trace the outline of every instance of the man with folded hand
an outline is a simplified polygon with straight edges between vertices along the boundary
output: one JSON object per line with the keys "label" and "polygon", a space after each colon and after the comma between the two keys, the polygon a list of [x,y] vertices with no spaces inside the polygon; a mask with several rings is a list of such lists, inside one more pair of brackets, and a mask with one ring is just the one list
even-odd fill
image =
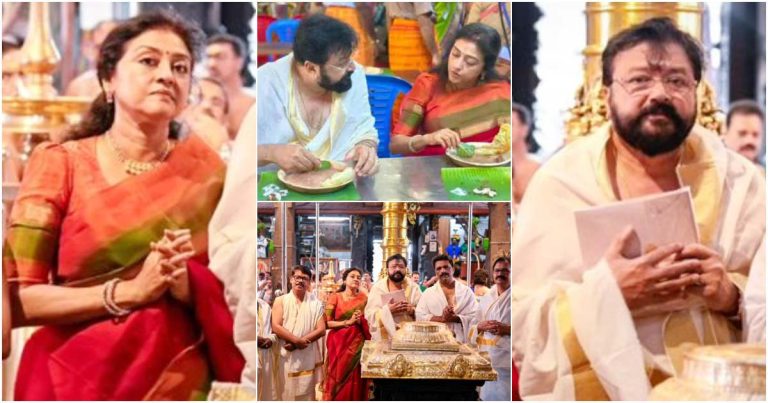
{"label": "man with folded hand", "polygon": [[442,254],[432,258],[432,264],[439,281],[424,292],[416,308],[416,319],[420,321],[431,321],[445,323],[460,343],[466,342],[469,331],[474,319],[478,305],[473,292],[469,287],[454,278],[454,271],[452,261],[447,255]]}
{"label": "man with folded hand", "polygon": [[[683,356],[690,346],[739,341],[737,329],[743,286],[765,230],[764,179],[755,165],[726,148],[716,134],[696,124],[697,87],[702,78],[704,58],[699,43],[667,18],[654,18],[621,32],[609,40],[602,55],[602,82],[606,91],[610,122],[595,132],[570,143],[540,168],[528,187],[518,214],[512,241],[513,361],[519,372],[519,389],[523,400],[646,400],[652,387],[669,376],[680,373]],[[614,241],[597,264],[590,266],[583,264],[573,211],[690,187],[699,243],[661,245],[635,258],[627,253],[634,235],[631,227],[618,234],[604,234]]]}
{"label": "man with folded hand", "polygon": [[276,299],[272,309],[272,332],[279,338],[278,343],[279,352],[275,391],[277,398],[281,400],[314,400],[315,385],[322,381],[323,345],[320,341],[324,336],[326,327],[323,315],[322,304],[307,291],[311,277],[311,271],[303,266],[295,266],[292,270],[291,278],[292,286],[291,292]]}

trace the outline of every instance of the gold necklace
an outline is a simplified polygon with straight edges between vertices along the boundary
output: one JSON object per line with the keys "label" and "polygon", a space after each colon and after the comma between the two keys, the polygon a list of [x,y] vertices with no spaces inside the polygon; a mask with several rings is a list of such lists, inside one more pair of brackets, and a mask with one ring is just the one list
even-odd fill
{"label": "gold necklace", "polygon": [[171,144],[170,140],[166,140],[166,145],[164,151],[156,161],[147,162],[134,160],[127,157],[126,153],[117,144],[112,137],[111,132],[109,132],[105,135],[108,144],[119,160],[124,166],[124,171],[130,175],[135,176],[152,170],[167,158],[171,148]]}

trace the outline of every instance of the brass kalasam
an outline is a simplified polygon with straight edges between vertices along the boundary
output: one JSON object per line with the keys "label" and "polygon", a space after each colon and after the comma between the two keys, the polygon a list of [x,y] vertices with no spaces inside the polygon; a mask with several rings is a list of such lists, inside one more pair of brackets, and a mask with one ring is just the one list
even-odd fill
{"label": "brass kalasam", "polygon": [[363,350],[361,360],[363,378],[396,379],[443,379],[495,381],[498,375],[493,369],[487,354],[481,354],[467,344],[458,343],[451,332],[445,324],[434,322],[405,322],[396,333],[392,340],[366,341]]}
{"label": "brass kalasam", "polygon": [[765,346],[761,344],[730,344],[728,345],[699,347],[687,353],[685,357],[683,372],[680,377],[668,379],[654,388],[649,397],[650,400],[716,400],[733,401],[756,400],[766,401],[765,376]]}

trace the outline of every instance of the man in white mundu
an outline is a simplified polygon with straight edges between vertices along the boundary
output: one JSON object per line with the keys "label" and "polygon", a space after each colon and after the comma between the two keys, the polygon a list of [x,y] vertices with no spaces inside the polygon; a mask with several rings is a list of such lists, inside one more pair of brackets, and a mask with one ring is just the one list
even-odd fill
{"label": "man in white mundu", "polygon": [[470,330],[469,343],[477,346],[479,351],[487,351],[489,355],[493,369],[497,371],[498,377],[497,381],[486,381],[480,392],[480,399],[484,401],[511,401],[511,342],[510,338],[511,324],[510,260],[508,256],[502,256],[495,259],[492,268],[492,275],[495,283],[485,295],[480,298],[475,324]]}
{"label": "man in white mundu", "polygon": [[276,335],[272,333],[271,320],[271,308],[268,303],[261,299],[257,299],[257,343],[258,349],[257,378],[258,376],[257,401],[276,400],[275,391],[275,350],[274,346],[277,341]]}
{"label": "man in white mundu", "polygon": [[[697,87],[702,78],[705,60],[699,43],[666,18],[652,18],[609,39],[602,56],[602,78],[611,122],[579,139],[573,140],[541,167],[529,184],[515,223],[511,252],[516,267],[512,274],[513,314],[512,357],[519,374],[519,390],[523,400],[647,400],[652,387],[668,377],[680,374],[686,350],[692,346],[736,342],[743,287],[765,231],[765,178],[753,164],[725,147],[717,134],[695,124],[697,111]],[[612,244],[596,264],[585,264],[580,249],[580,236],[576,226],[575,211],[672,191],[689,186],[699,241],[666,243],[632,253],[636,232],[629,227],[618,233],[595,235],[612,238]]]}
{"label": "man in white mundu", "polygon": [[293,267],[291,278],[292,286],[291,292],[275,299],[272,315],[272,329],[279,339],[278,370],[276,384],[276,397],[282,400],[314,400],[315,385],[322,381],[323,351],[320,340],[324,337],[326,328],[321,303],[306,292],[311,276],[311,270],[302,266]]}
{"label": "man in white mundu", "polygon": [[379,280],[374,284],[369,294],[364,314],[369,324],[373,341],[391,338],[401,322],[414,321],[416,307],[422,295],[419,285],[406,277],[406,260],[401,254],[396,254],[389,257],[385,263],[387,270],[387,277]]}
{"label": "man in white mundu", "polygon": [[461,343],[466,342],[468,333],[476,314],[478,304],[471,289],[454,278],[452,261],[447,255],[441,254],[433,258],[432,262],[438,282],[425,291],[416,308],[416,320],[421,321],[431,321],[445,323],[454,334],[457,340]]}

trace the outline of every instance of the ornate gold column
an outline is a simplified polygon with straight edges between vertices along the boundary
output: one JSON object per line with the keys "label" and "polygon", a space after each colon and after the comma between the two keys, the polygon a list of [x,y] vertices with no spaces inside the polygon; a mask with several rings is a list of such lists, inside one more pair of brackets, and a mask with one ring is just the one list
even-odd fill
{"label": "ornate gold column", "polygon": [[380,274],[380,278],[387,276],[386,259],[395,254],[401,254],[407,258],[407,249],[410,242],[407,236],[408,223],[415,224],[416,214],[419,208],[418,204],[414,203],[392,202],[385,202],[382,209],[383,223],[383,237],[382,248],[383,252],[382,269]]}
{"label": "ornate gold column", "polygon": [[[587,44],[584,50],[584,83],[578,90],[576,96],[576,104],[570,111],[570,116],[566,124],[568,141],[587,134],[608,121],[606,104],[602,85],[601,62],[601,54],[610,38],[622,30],[654,17],[667,17],[673,20],[679,28],[701,41],[703,36],[703,16],[705,9],[704,3],[688,2],[667,2],[657,3],[635,2],[588,2],[585,11],[587,26]],[[720,132],[720,122],[716,117],[715,97],[712,87],[703,79],[698,89],[699,113],[697,118],[700,124],[714,131]]]}

